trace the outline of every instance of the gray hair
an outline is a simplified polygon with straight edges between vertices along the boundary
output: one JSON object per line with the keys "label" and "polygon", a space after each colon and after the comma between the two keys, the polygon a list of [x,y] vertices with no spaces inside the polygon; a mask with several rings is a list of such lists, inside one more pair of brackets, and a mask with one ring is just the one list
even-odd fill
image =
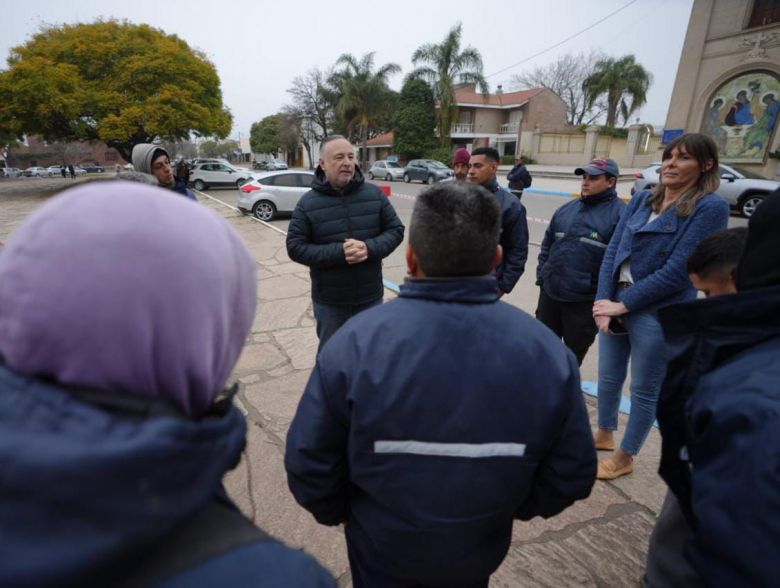
{"label": "gray hair", "polygon": [[343,135],[330,135],[324,138],[320,144],[319,152],[319,156],[322,157],[327,145],[332,142],[340,139],[347,140]]}

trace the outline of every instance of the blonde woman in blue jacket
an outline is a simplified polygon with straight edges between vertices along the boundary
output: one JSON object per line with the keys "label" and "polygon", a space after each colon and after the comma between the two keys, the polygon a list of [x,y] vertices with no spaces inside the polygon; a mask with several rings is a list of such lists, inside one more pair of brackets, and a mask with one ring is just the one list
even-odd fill
{"label": "blonde woman in blue jacket", "polygon": [[[599,285],[592,313],[599,329],[598,427],[594,440],[598,450],[614,450],[612,457],[599,461],[598,479],[613,479],[633,472],[635,458],[647,436],[655,418],[657,400],[666,369],[665,343],[657,312],[659,307],[696,298],[696,292],[687,275],[687,258],[705,236],[728,225],[729,206],[715,191],[719,188],[718,149],[709,136],[694,133],[680,136],[664,149],[660,183],[654,190],[638,192],[628,206],[611,238],[600,270]],[[615,448],[614,433],[617,429],[619,404],[630,358],[631,360],[631,410],[620,448]]]}

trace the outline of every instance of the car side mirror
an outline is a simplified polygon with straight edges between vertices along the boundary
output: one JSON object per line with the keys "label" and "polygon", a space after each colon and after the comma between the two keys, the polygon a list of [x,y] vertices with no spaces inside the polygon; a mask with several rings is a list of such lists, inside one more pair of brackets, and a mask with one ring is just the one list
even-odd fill
{"label": "car side mirror", "polygon": [[730,182],[734,182],[736,180],[736,176],[730,173],[725,173],[721,175],[721,179],[724,179]]}

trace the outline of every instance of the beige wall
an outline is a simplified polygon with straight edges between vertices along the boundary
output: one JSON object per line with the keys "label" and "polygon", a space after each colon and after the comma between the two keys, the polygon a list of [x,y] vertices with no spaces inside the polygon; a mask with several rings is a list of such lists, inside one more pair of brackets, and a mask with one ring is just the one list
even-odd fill
{"label": "beige wall", "polygon": [[479,134],[487,133],[492,134],[498,133],[500,125],[503,124],[506,116],[505,112],[499,109],[478,108],[475,110],[474,125],[474,133]]}
{"label": "beige wall", "polygon": [[[681,128],[688,132],[695,132],[701,129],[709,101],[716,89],[729,79],[753,70],[768,70],[780,76],[780,45],[769,47],[767,42],[756,51],[754,46],[741,46],[745,43],[755,43],[761,34],[780,33],[780,23],[747,30],[743,29],[749,18],[753,4],[752,0],[694,0],[690,21],[680,61],[665,127],[669,129]],[[778,159],[767,158],[765,164],[744,164],[751,169],[772,179],[778,172]],[[768,151],[780,150],[780,134],[777,124]]]}
{"label": "beige wall", "polygon": [[553,92],[549,90],[545,90],[532,98],[526,107],[526,112],[523,118],[522,127],[523,132],[528,131],[534,131],[537,125],[542,131],[550,132],[567,130],[566,116],[567,112],[566,106],[562,99]]}
{"label": "beige wall", "polygon": [[641,169],[655,162],[660,161],[663,149],[660,135],[653,135],[648,142],[647,150],[641,153],[631,153],[638,148],[636,144],[625,139],[600,135],[595,136],[592,144],[593,152],[589,153],[589,146],[587,137],[585,133],[528,133],[533,139],[532,144],[533,148],[523,149],[523,153],[531,155],[538,163],[543,165],[560,166],[583,165],[595,157],[608,157],[614,159],[622,169]]}

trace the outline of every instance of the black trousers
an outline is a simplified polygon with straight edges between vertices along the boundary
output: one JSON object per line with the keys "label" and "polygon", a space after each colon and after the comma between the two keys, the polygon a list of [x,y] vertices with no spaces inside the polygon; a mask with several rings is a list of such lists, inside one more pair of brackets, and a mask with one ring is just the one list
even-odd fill
{"label": "black trousers", "polygon": [[540,294],[536,314],[536,318],[545,324],[557,335],[562,338],[567,346],[575,355],[580,366],[598,331],[592,315],[593,301],[565,302],[557,301],[550,297],[540,287]]}

